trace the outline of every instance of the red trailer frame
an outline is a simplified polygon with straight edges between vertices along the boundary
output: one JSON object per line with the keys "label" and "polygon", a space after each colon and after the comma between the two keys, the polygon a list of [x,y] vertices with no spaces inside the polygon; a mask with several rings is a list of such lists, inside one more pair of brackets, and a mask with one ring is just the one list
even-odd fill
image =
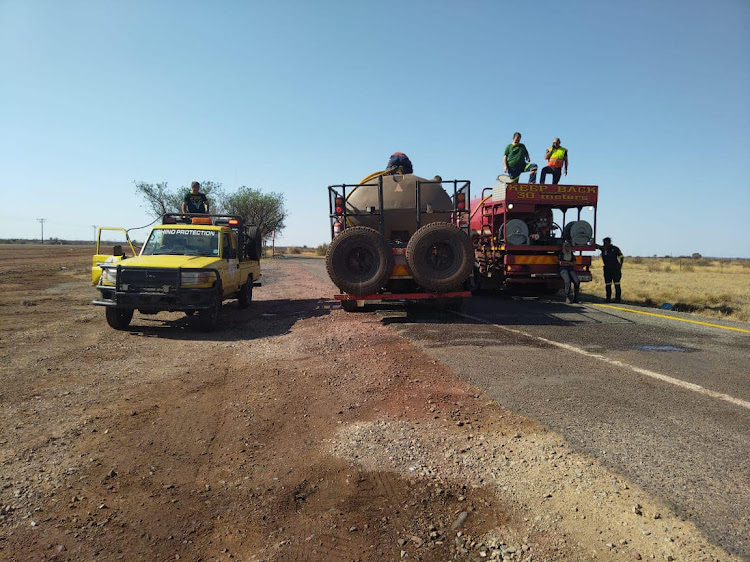
{"label": "red trailer frame", "polygon": [[[483,282],[490,282],[499,286],[506,285],[536,287],[546,292],[559,289],[563,283],[559,275],[558,254],[561,250],[562,236],[568,222],[567,215],[570,210],[577,210],[576,220],[581,220],[581,211],[587,207],[593,210],[592,235],[586,244],[573,245],[573,251],[577,252],[575,269],[581,282],[591,281],[591,256],[584,256],[582,252],[595,251],[598,186],[593,185],[502,183],[494,187],[483,189],[481,198],[472,202],[471,227],[472,239],[475,249],[475,287],[479,287]],[[547,234],[532,233],[525,244],[510,244],[506,238],[508,221],[515,218],[520,219],[525,223],[535,225],[539,221],[549,221],[550,229]],[[551,220],[553,208],[563,212],[563,225],[557,225]],[[554,226],[560,229],[559,237],[552,236]],[[532,236],[539,236],[532,241]]]}

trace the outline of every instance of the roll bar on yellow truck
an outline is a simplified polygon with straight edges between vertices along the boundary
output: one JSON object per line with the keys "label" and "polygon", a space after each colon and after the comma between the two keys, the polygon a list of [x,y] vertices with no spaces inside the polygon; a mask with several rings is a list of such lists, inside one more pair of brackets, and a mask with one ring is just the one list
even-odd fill
{"label": "roll bar on yellow truck", "polygon": [[128,327],[136,310],[143,314],[156,314],[161,311],[183,311],[188,316],[194,316],[198,328],[208,332],[216,326],[223,300],[236,298],[241,309],[250,305],[254,286],[259,286],[262,237],[257,226],[245,225],[242,217],[231,215],[200,215],[164,214],[161,224],[153,227],[137,256],[130,238],[125,234],[133,257],[129,257],[120,245],[114,245],[112,255],[103,253],[102,233],[125,230],[120,228],[102,227],[98,229],[96,249],[92,264],[92,281],[101,295],[92,304],[105,307],[107,322],[112,328],[122,330]]}

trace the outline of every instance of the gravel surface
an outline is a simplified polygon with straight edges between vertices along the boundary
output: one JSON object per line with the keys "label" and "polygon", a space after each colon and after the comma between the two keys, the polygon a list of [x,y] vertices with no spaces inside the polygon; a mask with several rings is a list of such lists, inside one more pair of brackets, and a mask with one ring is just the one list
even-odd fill
{"label": "gravel surface", "polygon": [[227,301],[214,334],[196,333],[181,313],[134,317],[132,330],[117,332],[106,327],[102,309],[88,305],[94,293],[88,282],[91,249],[0,247],[0,557],[9,560],[484,560],[734,560],[707,540],[697,528],[627,479],[611,472],[547,427],[505,408],[371,314],[345,314],[332,299],[329,284],[310,275],[289,259],[263,262],[264,285],[247,311]]}

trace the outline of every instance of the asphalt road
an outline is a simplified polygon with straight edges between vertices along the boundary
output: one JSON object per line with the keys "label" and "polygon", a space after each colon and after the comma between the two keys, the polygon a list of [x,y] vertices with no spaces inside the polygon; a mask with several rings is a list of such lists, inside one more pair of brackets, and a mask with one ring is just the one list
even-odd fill
{"label": "asphalt road", "polygon": [[[570,305],[548,300],[493,295],[468,298],[463,315],[422,308],[405,310],[397,305],[374,313],[436,359],[452,367],[461,377],[486,390],[500,405],[542,422],[566,438],[573,446],[601,460],[607,466],[670,504],[679,514],[696,523],[713,542],[750,560],[750,336],[747,325],[676,313],[659,311],[627,305],[617,308],[594,303]],[[317,276],[327,279],[324,260],[299,259],[299,263]]]}

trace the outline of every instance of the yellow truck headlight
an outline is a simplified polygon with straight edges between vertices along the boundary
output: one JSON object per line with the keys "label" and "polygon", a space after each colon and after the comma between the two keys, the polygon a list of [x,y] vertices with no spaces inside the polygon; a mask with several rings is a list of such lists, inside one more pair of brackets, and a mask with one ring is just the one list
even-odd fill
{"label": "yellow truck headlight", "polygon": [[196,272],[181,272],[181,286],[193,286],[212,285],[216,279],[216,275],[215,272],[208,272],[198,271]]}
{"label": "yellow truck headlight", "polygon": [[101,275],[100,284],[103,285],[110,285],[114,286],[116,283],[117,270],[115,269],[104,268]]}

